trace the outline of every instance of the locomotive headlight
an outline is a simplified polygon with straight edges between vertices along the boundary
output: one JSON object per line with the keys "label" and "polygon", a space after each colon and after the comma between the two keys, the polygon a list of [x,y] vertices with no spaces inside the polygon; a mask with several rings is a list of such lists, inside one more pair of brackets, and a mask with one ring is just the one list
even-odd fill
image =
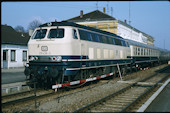
{"label": "locomotive headlight", "polygon": [[38,60],[38,57],[35,57],[31,56],[29,60],[31,61],[35,60],[34,61]]}
{"label": "locomotive headlight", "polygon": [[29,66],[28,62],[25,66],[25,67],[29,67]]}
{"label": "locomotive headlight", "polygon": [[34,60],[34,57],[32,55],[29,60],[32,61]]}
{"label": "locomotive headlight", "polygon": [[62,61],[62,57],[60,56],[59,55],[56,59],[57,62],[61,62]]}
{"label": "locomotive headlight", "polygon": [[51,61],[54,61],[61,62],[62,58],[63,57],[59,56],[57,57],[51,57]]}
{"label": "locomotive headlight", "polygon": [[34,57],[35,62],[37,59],[38,61],[38,57]]}
{"label": "locomotive headlight", "polygon": [[55,57],[50,57],[52,61],[56,61],[57,58]]}

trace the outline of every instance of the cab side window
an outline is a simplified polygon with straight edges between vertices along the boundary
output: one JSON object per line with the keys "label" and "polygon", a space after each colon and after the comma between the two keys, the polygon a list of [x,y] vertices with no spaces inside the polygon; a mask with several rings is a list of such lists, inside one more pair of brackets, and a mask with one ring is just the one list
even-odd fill
{"label": "cab side window", "polygon": [[78,39],[77,33],[75,29],[73,31],[73,37],[74,39]]}

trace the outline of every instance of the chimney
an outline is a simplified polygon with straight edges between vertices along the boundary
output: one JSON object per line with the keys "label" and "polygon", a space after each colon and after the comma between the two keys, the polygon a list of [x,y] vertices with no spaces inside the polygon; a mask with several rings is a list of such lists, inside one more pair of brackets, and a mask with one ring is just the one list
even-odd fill
{"label": "chimney", "polygon": [[105,13],[105,6],[103,9],[103,13]]}
{"label": "chimney", "polygon": [[126,24],[126,19],[124,21]]}
{"label": "chimney", "polygon": [[83,16],[83,10],[81,10],[80,14],[80,18],[84,17]]}
{"label": "chimney", "polygon": [[31,29],[29,29],[29,36],[32,36],[33,32],[33,30]]}

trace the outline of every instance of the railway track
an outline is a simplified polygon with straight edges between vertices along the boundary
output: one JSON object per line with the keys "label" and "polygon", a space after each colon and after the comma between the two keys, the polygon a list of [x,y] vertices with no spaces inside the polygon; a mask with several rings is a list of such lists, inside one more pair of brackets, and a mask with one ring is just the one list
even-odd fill
{"label": "railway track", "polygon": [[[138,102],[139,104],[141,100],[142,102],[142,98],[153,91],[156,88],[160,86],[159,83],[168,78],[170,74],[166,74],[160,78],[160,72],[162,72],[166,71],[169,67],[168,65],[168,67],[161,69],[158,73],[154,74],[153,75],[142,80],[134,83],[120,90],[102,98],[94,102],[84,106],[74,111],[75,112],[117,112],[134,111],[132,112],[137,111],[138,107],[135,106]],[[147,83],[144,81],[149,81],[155,84],[150,85],[146,84],[140,84],[143,82]],[[157,77],[160,79],[155,81],[157,82],[154,83],[155,79],[152,80],[152,78],[156,78]]]}
{"label": "railway track", "polygon": [[[28,92],[24,92],[24,94],[21,93],[19,94],[16,93],[15,95],[7,95],[3,97],[2,98],[2,109],[7,108],[9,108],[12,104],[12,106],[15,105],[19,106],[20,105],[24,103],[26,103],[32,101],[31,103],[33,103],[34,100],[38,100],[44,97],[49,97],[53,95],[54,94],[56,96],[55,92],[52,89],[51,92],[47,91],[43,93],[40,91],[42,93],[39,93],[38,89],[36,95],[34,94],[34,90],[32,90]],[[81,89],[80,91],[60,93],[58,91],[57,96],[58,94],[57,99],[61,100],[60,99],[60,97],[71,95],[77,92],[83,91]],[[132,87],[129,86],[129,88],[134,88],[136,89],[137,86],[138,88],[137,84],[138,86],[137,82],[133,84]],[[141,89],[147,89],[151,86],[146,86],[146,84],[143,88],[142,86]],[[150,77],[147,77],[149,78],[142,80],[144,81],[149,79],[155,76],[155,74]],[[161,69],[159,72],[166,70],[167,69]],[[136,97],[135,96],[139,96],[138,95],[134,95],[134,97],[134,98],[131,99],[136,99]],[[88,88],[84,89],[86,90],[90,89]],[[125,95],[124,97],[128,96],[129,95]],[[26,93],[30,93],[29,95]],[[25,97],[23,96],[21,95],[25,95]],[[101,83],[104,84],[106,83]],[[18,98],[19,97],[21,98]],[[128,102],[128,99],[127,100]]]}
{"label": "railway track", "polygon": [[49,90],[43,91],[39,89],[39,90],[36,91],[36,94],[34,90],[22,92],[8,95],[2,96],[2,102],[1,100],[2,104],[1,103],[2,107],[2,108],[12,105],[26,102],[31,100],[32,101],[36,99],[42,98],[50,95],[54,94],[54,91],[53,90]]}
{"label": "railway track", "polygon": [[[25,91],[17,93],[5,95],[2,96],[2,108],[8,108],[6,107],[13,105],[11,106],[17,105],[21,105],[19,104],[25,103],[29,101],[33,101],[38,100],[44,97],[48,97],[54,95],[54,96],[57,95],[59,96],[56,97],[58,101],[59,101],[61,97],[72,95],[72,94],[86,90],[87,90],[91,89],[87,87],[90,85],[86,85],[88,86],[84,89],[79,91],[74,91],[75,88],[72,89],[72,88],[70,88],[72,91],[69,92],[67,91],[69,88],[66,88],[63,93],[63,90],[61,90],[56,93],[55,94],[54,90],[48,90],[44,91],[44,90],[42,91],[41,89],[37,89],[36,94],[35,96],[35,90],[33,89],[29,91]],[[90,87],[93,88],[91,87],[96,87],[96,86],[94,83],[92,86],[92,83]],[[107,82],[103,82],[105,83],[100,83],[100,85],[105,84],[107,84]]]}

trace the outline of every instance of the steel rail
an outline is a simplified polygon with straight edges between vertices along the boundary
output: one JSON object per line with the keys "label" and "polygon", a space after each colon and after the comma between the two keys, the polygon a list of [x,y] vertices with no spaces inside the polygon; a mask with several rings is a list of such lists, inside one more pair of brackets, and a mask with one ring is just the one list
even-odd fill
{"label": "steel rail", "polygon": [[[168,69],[170,66],[167,66],[157,71],[157,73],[153,74],[150,76],[145,78],[130,85],[122,89],[115,92],[100,99],[87,105],[85,105],[82,107],[75,110],[74,113],[78,112],[82,112],[85,111],[90,107],[96,106],[96,105],[101,103],[111,97],[117,96],[116,95],[124,92],[130,88],[137,85],[138,82],[142,82],[147,80],[155,76],[159,73],[164,71]],[[132,103],[128,105],[126,108],[122,109],[122,111],[126,110],[128,107],[128,106],[132,105]],[[158,85],[158,84],[157,82],[154,86]],[[168,75],[164,78],[162,79],[164,79],[168,76],[170,75]],[[137,98],[136,100],[138,100]],[[144,93],[143,94],[144,96]]]}
{"label": "steel rail", "polygon": [[15,93],[4,95],[0,96],[3,98],[1,99],[6,98],[10,98],[8,97],[19,95],[32,92],[33,90],[34,92],[33,88],[32,90],[24,91]]}
{"label": "steel rail", "polygon": [[35,95],[23,98],[19,99],[6,102],[2,103],[2,107],[9,106],[7,105],[17,104],[21,102],[29,101],[33,99],[39,99],[44,97],[47,96],[54,94],[56,92],[52,92],[50,93],[44,94],[37,96],[35,96]]}
{"label": "steel rail", "polygon": [[160,80],[154,85],[152,86],[143,93],[137,98],[126,106],[125,108],[120,111],[122,112],[126,112],[127,110],[128,109],[132,106],[138,101],[146,95],[151,92],[154,88],[158,86],[158,82],[159,83],[164,80],[168,78],[170,74],[168,74]]}

